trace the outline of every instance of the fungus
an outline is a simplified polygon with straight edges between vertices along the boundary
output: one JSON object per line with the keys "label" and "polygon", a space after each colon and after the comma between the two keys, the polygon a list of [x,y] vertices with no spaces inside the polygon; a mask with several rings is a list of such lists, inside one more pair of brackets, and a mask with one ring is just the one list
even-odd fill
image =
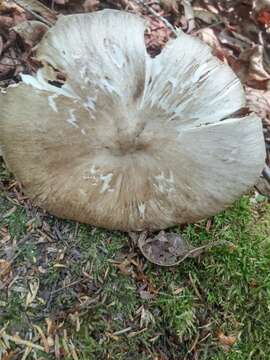
{"label": "fungus", "polygon": [[47,32],[37,48],[37,58],[44,65],[35,76],[22,75],[22,83],[1,95],[0,141],[4,158],[9,168],[21,182],[27,194],[40,206],[58,217],[72,219],[104,228],[128,231],[155,230],[167,228],[177,224],[193,222],[219,212],[248,190],[256,181],[264,167],[265,149],[261,121],[253,114],[246,116],[235,115],[245,104],[244,91],[239,81],[231,69],[211,54],[210,48],[198,39],[180,32],[178,37],[170,41],[159,56],[150,59],[144,44],[145,22],[136,15],[113,10],[106,10],[95,13],[61,16],[55,26]]}

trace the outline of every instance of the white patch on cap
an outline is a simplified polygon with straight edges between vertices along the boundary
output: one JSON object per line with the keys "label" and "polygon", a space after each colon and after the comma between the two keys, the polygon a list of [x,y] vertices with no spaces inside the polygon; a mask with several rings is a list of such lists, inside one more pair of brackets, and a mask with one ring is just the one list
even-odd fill
{"label": "white patch on cap", "polygon": [[58,112],[57,106],[54,100],[54,99],[58,97],[58,95],[56,94],[52,94],[54,95],[48,96],[48,102],[49,106],[54,110],[52,111]]}
{"label": "white patch on cap", "polygon": [[110,183],[113,177],[113,173],[110,173],[105,175],[100,172],[100,171],[101,170],[94,165],[90,168],[90,175],[89,175],[82,177],[86,180],[91,180],[92,184],[92,185],[96,186],[97,185],[101,185],[101,188],[100,193],[111,192],[115,191],[113,190],[115,189],[111,188]]}
{"label": "white patch on cap", "polygon": [[77,125],[77,120],[74,114],[75,110],[76,109],[69,109],[69,112],[70,116],[66,121],[73,126],[77,128],[79,128],[78,123]]}
{"label": "white patch on cap", "polygon": [[114,174],[110,173],[106,175],[100,175],[100,179],[103,183],[100,193],[103,193],[107,191],[110,192],[114,191],[115,190],[110,187],[110,183],[112,179],[113,175]]}
{"label": "white patch on cap", "polygon": [[175,187],[175,185],[173,173],[170,169],[169,176],[170,177],[166,177],[164,174],[164,172],[161,172],[161,174],[156,176],[154,176],[155,181],[154,185],[156,189],[162,193],[166,193],[165,192],[169,193],[176,190]]}
{"label": "white patch on cap", "polygon": [[145,209],[146,207],[144,203],[139,203],[138,206],[139,212],[141,217],[144,218],[145,214]]}

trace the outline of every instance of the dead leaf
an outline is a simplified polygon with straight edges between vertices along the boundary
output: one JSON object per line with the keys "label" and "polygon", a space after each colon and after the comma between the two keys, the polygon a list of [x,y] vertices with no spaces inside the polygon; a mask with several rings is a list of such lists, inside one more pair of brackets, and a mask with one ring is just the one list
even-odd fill
{"label": "dead leaf", "polygon": [[167,233],[162,231],[158,234],[152,238],[147,237],[147,232],[142,232],[136,239],[136,233],[129,233],[133,241],[139,248],[144,256],[151,262],[158,265],[163,266],[173,266],[178,265],[186,259],[190,257],[195,258],[201,256],[205,252],[214,247],[222,246],[226,245],[227,247],[234,246],[231,242],[224,240],[220,240],[214,241],[196,248],[188,244],[179,234],[173,233]]}
{"label": "dead leaf", "polygon": [[36,297],[39,289],[39,279],[33,279],[29,284],[30,290],[27,295],[26,300],[26,306],[30,306],[28,305],[32,304]]}
{"label": "dead leaf", "polygon": [[261,12],[263,10],[270,10],[270,0],[253,0],[253,12],[255,12],[257,14]]}
{"label": "dead leaf", "polygon": [[172,14],[177,15],[179,14],[179,10],[177,0],[161,0],[160,3],[160,4],[164,9],[167,12],[174,13]]}
{"label": "dead leaf", "polygon": [[220,59],[221,61],[226,62],[226,57],[223,49],[222,48],[219,40],[215,34],[214,30],[210,28],[205,28],[198,30],[196,33],[199,38],[204,42],[209,45],[212,49],[212,53]]}
{"label": "dead leaf", "polygon": [[234,335],[226,335],[221,331],[219,331],[217,335],[219,341],[221,345],[228,346],[232,346],[236,343],[237,339],[238,338]]}
{"label": "dead leaf", "polygon": [[256,184],[255,183],[255,187],[259,192],[260,194],[269,198],[270,200],[270,184],[265,178],[261,177],[260,178]]}
{"label": "dead leaf", "polygon": [[267,80],[267,82],[270,78],[270,74],[265,70],[264,65],[263,58],[263,54],[264,50],[262,45],[257,45],[253,50],[253,52],[250,58],[249,72],[248,77],[249,80],[263,81]]}
{"label": "dead leaf", "polygon": [[[246,92],[247,104],[251,111],[255,112],[262,119],[267,122],[270,120],[270,91],[266,91],[249,87],[246,87]],[[269,125],[270,127],[270,123],[269,121]]]}
{"label": "dead leaf", "polygon": [[44,347],[45,352],[48,353],[49,353],[49,347],[50,347],[47,339],[42,329],[37,325],[34,325],[32,326],[36,329],[40,336]]}
{"label": "dead leaf", "polygon": [[12,18],[8,16],[6,16],[0,15],[0,28],[3,30],[7,30],[13,26],[14,26],[14,22]]}
{"label": "dead leaf", "polygon": [[39,21],[33,20],[30,20],[22,22],[19,24],[12,28],[21,38],[28,46],[32,47],[36,45],[42,38],[47,31],[48,31],[49,27],[43,23]]}
{"label": "dead leaf", "polygon": [[215,14],[211,12],[200,7],[198,7],[194,6],[194,14],[195,18],[200,20],[206,24],[209,25],[216,23],[220,21],[219,17]]}
{"label": "dead leaf", "polygon": [[55,4],[62,5],[66,5],[64,4],[68,3],[69,0],[53,0]]}
{"label": "dead leaf", "polygon": [[119,269],[122,274],[130,276],[135,277],[135,275],[132,264],[131,264],[130,260],[126,259],[124,261],[118,264],[115,264],[115,266]]}
{"label": "dead leaf", "polygon": [[187,243],[177,234],[173,233],[166,233],[162,230],[159,234],[152,238],[147,238],[145,234],[139,237],[138,241],[138,245],[141,251],[146,258],[151,262],[158,265],[165,266],[173,266],[178,262],[179,258],[185,256],[191,249]]}
{"label": "dead leaf", "polygon": [[3,278],[8,275],[11,269],[11,263],[9,261],[2,259],[0,259],[0,279]]}
{"label": "dead leaf", "polygon": [[155,323],[155,319],[152,313],[143,306],[139,309],[141,309],[140,328],[146,327],[147,328],[150,323],[154,324]]}
{"label": "dead leaf", "polygon": [[85,0],[84,4],[83,5],[84,11],[87,12],[92,12],[97,10],[99,5],[100,5],[100,1],[98,0]]}
{"label": "dead leaf", "polygon": [[11,208],[8,212],[4,214],[2,218],[3,218],[3,219],[8,217],[14,213],[17,209],[17,206],[15,206]]}

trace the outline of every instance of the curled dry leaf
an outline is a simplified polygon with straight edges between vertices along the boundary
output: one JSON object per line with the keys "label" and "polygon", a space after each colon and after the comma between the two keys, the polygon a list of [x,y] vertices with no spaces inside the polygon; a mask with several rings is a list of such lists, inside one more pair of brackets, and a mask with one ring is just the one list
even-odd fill
{"label": "curled dry leaf", "polygon": [[219,331],[217,335],[219,341],[221,345],[226,346],[232,346],[236,343],[237,339],[238,338],[234,335],[226,335],[221,331]]}
{"label": "curled dry leaf", "polygon": [[162,231],[153,238],[147,238],[146,232],[142,234],[138,239],[138,246],[145,257],[151,262],[158,265],[165,266],[171,266],[175,265],[179,262],[179,258],[183,257],[192,249],[186,242],[182,237],[177,234],[173,233],[166,233]]}
{"label": "curled dry leaf", "polygon": [[253,0],[253,11],[257,14],[263,10],[270,10],[270,0]]}
{"label": "curled dry leaf", "polygon": [[264,65],[263,56],[264,50],[263,46],[257,45],[253,50],[253,52],[250,58],[249,73],[248,79],[251,80],[261,81],[265,81],[270,79],[270,74],[265,70]]}
{"label": "curled dry leaf", "polygon": [[18,64],[17,60],[14,60],[8,55],[1,57],[0,68],[0,81],[3,80],[4,80],[12,76],[15,73],[17,62]]}
{"label": "curled dry leaf", "polygon": [[225,61],[226,63],[226,58],[223,50],[219,41],[219,40],[215,34],[214,30],[210,28],[205,28],[198,30],[196,33],[199,38],[204,42],[209,45],[212,49],[213,55],[217,56],[221,61]]}
{"label": "curled dry leaf", "polygon": [[39,279],[32,279],[29,284],[29,287],[30,289],[27,295],[26,300],[26,306],[30,306],[28,305],[32,304],[36,297],[39,289]]}
{"label": "curled dry leaf", "polygon": [[131,237],[135,244],[137,244],[143,255],[151,262],[157,265],[164,266],[173,266],[178,265],[186,259],[190,257],[195,258],[201,256],[205,252],[212,248],[225,245],[229,247],[230,250],[235,249],[235,245],[230,242],[222,240],[218,240],[199,247],[194,247],[188,244],[179,234],[173,233],[166,233],[162,231],[152,238],[147,236],[147,232],[142,232],[139,236],[135,233],[129,233]]}
{"label": "curled dry leaf", "polygon": [[177,0],[161,0],[160,3],[162,7],[163,7],[166,12],[172,13],[176,15],[180,14],[179,13],[178,2]]}
{"label": "curled dry leaf", "polygon": [[55,4],[62,5],[64,5],[68,3],[70,1],[68,0],[52,0]]}
{"label": "curled dry leaf", "polygon": [[84,10],[85,12],[89,12],[96,11],[97,10],[99,5],[100,5],[100,0],[85,0],[84,4],[83,5]]}
{"label": "curled dry leaf", "polygon": [[35,46],[42,38],[47,31],[48,31],[49,27],[43,23],[39,21],[33,20],[30,20],[22,22],[14,27],[13,28],[14,31],[22,38],[25,43],[31,47]]}
{"label": "curled dry leaf", "polygon": [[217,14],[214,14],[214,13],[200,7],[193,6],[194,13],[194,17],[197,19],[198,19],[208,25],[215,24],[213,23],[217,23],[221,20],[220,19]]}
{"label": "curled dry leaf", "polygon": [[266,28],[269,27],[270,23],[270,0],[253,0],[253,12],[252,10],[253,17],[258,23],[266,27]]}
{"label": "curled dry leaf", "polygon": [[260,194],[269,198],[270,200],[270,180],[269,182],[266,178],[260,177],[260,178],[256,184],[255,185],[256,189],[258,190]]}
{"label": "curled dry leaf", "polygon": [[6,276],[8,275],[11,270],[11,264],[10,262],[3,259],[0,259],[0,279],[2,279]]}
{"label": "curled dry leaf", "polygon": [[250,87],[246,87],[247,103],[247,104],[251,111],[252,111],[262,118],[262,119],[267,120],[270,122],[270,91],[267,91],[256,89]]}
{"label": "curled dry leaf", "polygon": [[191,3],[191,0],[182,0],[181,5],[183,6],[184,10],[185,25],[186,31],[187,33],[191,33],[196,27],[196,26],[193,7]]}
{"label": "curled dry leaf", "polygon": [[13,26],[14,26],[14,22],[12,18],[8,16],[6,16],[0,15],[0,28],[3,30],[7,30]]}

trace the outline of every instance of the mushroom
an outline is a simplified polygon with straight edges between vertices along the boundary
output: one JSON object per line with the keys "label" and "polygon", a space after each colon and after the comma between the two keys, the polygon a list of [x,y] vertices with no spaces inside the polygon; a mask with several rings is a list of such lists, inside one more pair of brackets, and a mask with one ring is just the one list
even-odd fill
{"label": "mushroom", "polygon": [[55,26],[46,33],[37,49],[37,58],[44,66],[37,71],[36,76],[22,75],[22,83],[1,95],[0,141],[7,166],[21,182],[26,193],[35,203],[58,217],[71,219],[101,227],[126,231],[135,231],[164,229],[178,224],[194,222],[215,214],[228,206],[255,183],[264,166],[265,150],[261,120],[253,114],[246,116],[237,115],[238,111],[245,106],[245,98],[242,86],[230,67],[212,55],[209,47],[198,39],[179,31],[179,36],[168,43],[160,55],[151,59],[146,50],[144,40],[145,22],[139,17],[130,13],[113,10],[60,17]]}

